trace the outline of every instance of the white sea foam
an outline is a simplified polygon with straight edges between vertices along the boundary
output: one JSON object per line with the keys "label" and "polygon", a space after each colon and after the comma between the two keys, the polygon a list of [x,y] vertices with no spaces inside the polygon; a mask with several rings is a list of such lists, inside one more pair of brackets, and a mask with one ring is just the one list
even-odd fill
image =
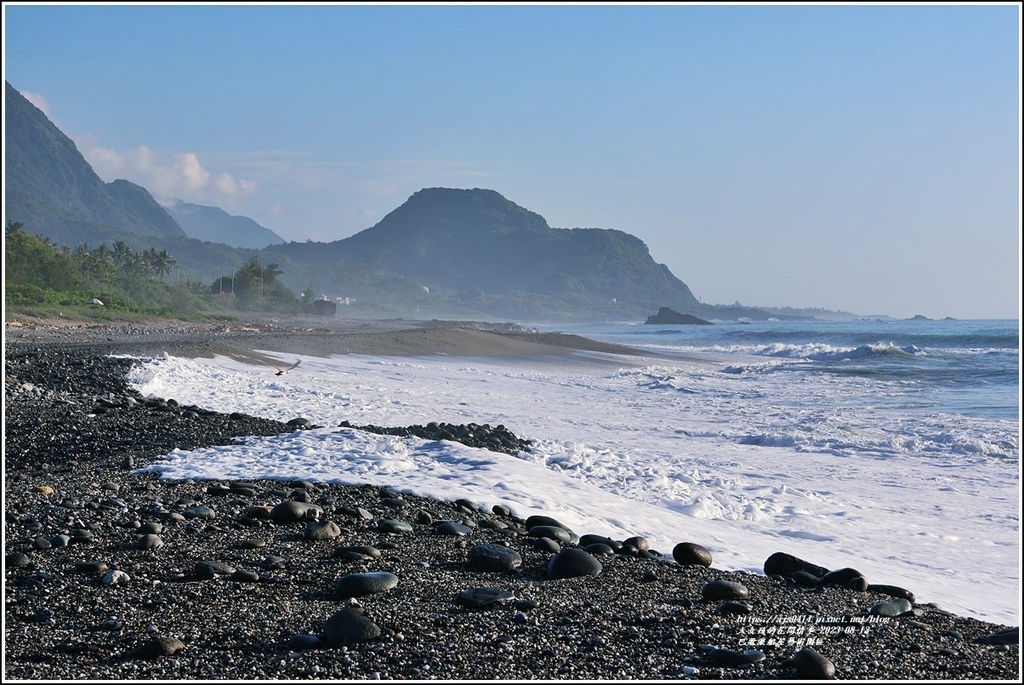
{"label": "white sea foam", "polygon": [[[238,411],[285,421],[300,416],[326,427],[191,451],[175,451],[152,468],[172,478],[302,478],[343,483],[372,483],[442,499],[469,498],[483,505],[506,504],[518,515],[548,514],[578,530],[622,538],[642,534],[666,554],[680,541],[698,542],[713,551],[715,567],[760,572],[767,556],[781,550],[829,568],[855,567],[872,582],[898,585],[959,614],[1008,625],[1019,624],[1018,441],[1009,422],[975,420],[961,427],[955,416],[894,412],[865,400],[893,389],[875,378],[852,375],[825,379],[771,373],[737,374],[729,371],[749,363],[715,353],[643,360],[576,353],[567,360],[341,356],[330,358],[302,357],[302,364],[286,377],[222,357],[190,360],[166,356],[137,363],[128,380],[142,392],[225,412]],[[407,425],[438,421],[500,425],[535,441],[534,450],[513,457],[452,443],[375,435],[336,427],[344,419],[354,424]],[[619,368],[590,362],[622,360]]]}

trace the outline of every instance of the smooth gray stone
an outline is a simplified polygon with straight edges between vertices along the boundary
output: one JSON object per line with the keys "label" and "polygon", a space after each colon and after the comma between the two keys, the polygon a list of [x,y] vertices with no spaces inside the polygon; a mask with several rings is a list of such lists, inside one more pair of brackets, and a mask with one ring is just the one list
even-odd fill
{"label": "smooth gray stone", "polygon": [[150,659],[172,655],[185,647],[184,643],[177,638],[171,637],[163,637],[150,640],[128,652],[124,657],[126,659]]}
{"label": "smooth gray stone", "polygon": [[612,555],[616,552],[612,547],[605,543],[601,542],[596,542],[585,545],[583,548],[586,552],[595,556],[604,555]]}
{"label": "smooth gray stone", "polygon": [[863,574],[856,570],[849,567],[831,571],[820,578],[819,584],[843,587],[857,591],[865,591],[869,585]]}
{"label": "smooth gray stone", "polygon": [[684,542],[676,545],[673,549],[673,557],[676,562],[681,565],[694,565],[706,567],[710,567],[712,563],[712,553],[704,547],[698,544],[690,542]]}
{"label": "smooth gray stone", "polygon": [[807,647],[801,649],[794,654],[792,658],[793,663],[799,673],[803,678],[810,679],[833,679],[835,676],[835,666],[828,658],[811,648]]}
{"label": "smooth gray stone", "polygon": [[358,609],[346,607],[333,614],[326,622],[322,637],[325,642],[335,647],[343,647],[358,642],[362,642],[374,639],[381,634],[381,629]]}
{"label": "smooth gray stone", "polygon": [[59,534],[50,538],[51,545],[54,547],[67,547],[70,543],[71,539],[69,535],[63,534]]}
{"label": "smooth gray stone", "polygon": [[154,533],[147,533],[138,538],[135,545],[137,549],[146,550],[156,549],[164,545],[162,538],[158,535]]}
{"label": "smooth gray stone", "polygon": [[892,600],[874,605],[869,610],[869,614],[874,615],[890,617],[895,617],[913,610],[912,604],[904,598],[897,598]]}
{"label": "smooth gray stone", "polygon": [[602,544],[606,545],[616,552],[622,547],[622,543],[606,536],[591,534],[585,534],[579,538],[578,544],[584,548],[593,544]]}
{"label": "smooth gray stone", "polygon": [[561,548],[558,542],[549,538],[536,538],[534,542],[534,548],[542,552],[557,553]]}
{"label": "smooth gray stone", "polygon": [[378,531],[384,533],[395,533],[400,534],[411,533],[413,530],[413,525],[407,522],[393,519],[381,519],[378,523]]}
{"label": "smooth gray stone", "polygon": [[434,527],[435,533],[443,535],[464,536],[472,533],[474,529],[455,521],[442,521],[437,523]]}
{"label": "smooth gray stone", "polygon": [[334,549],[333,556],[344,561],[365,561],[381,557],[380,551],[371,546],[345,546]]}
{"label": "smooth gray stone", "polygon": [[791,577],[795,571],[804,571],[818,578],[828,573],[829,569],[819,566],[783,552],[776,552],[765,561],[763,570],[766,576],[777,575],[785,577]]}
{"label": "smooth gray stone", "polygon": [[7,554],[5,558],[5,567],[10,568],[22,568],[29,565],[30,559],[24,552],[14,552],[13,553]]}
{"label": "smooth gray stone", "polygon": [[76,562],[75,567],[76,571],[83,573],[100,575],[106,572],[110,568],[105,562],[99,561],[87,561],[85,562]]}
{"label": "smooth gray stone", "polygon": [[315,504],[293,500],[285,500],[272,508],[270,515],[271,520],[278,523],[286,523],[307,520],[317,520],[322,512],[321,508]]}
{"label": "smooth gray stone", "polygon": [[808,572],[799,570],[793,572],[790,577],[798,586],[805,587],[815,587],[819,585],[820,578]]}
{"label": "smooth gray stone", "polygon": [[497,604],[508,602],[514,599],[514,593],[506,589],[494,587],[479,587],[475,588],[465,589],[457,593],[455,600],[458,604],[472,608],[485,608]]}
{"label": "smooth gray stone", "polygon": [[533,527],[538,526],[552,526],[564,529],[569,532],[573,532],[571,529],[554,518],[542,515],[532,515],[525,521],[525,526],[528,530]]}
{"label": "smooth gray stone", "polygon": [[288,643],[288,648],[293,651],[304,651],[318,647],[321,643],[320,636],[311,634],[300,634],[290,637]]}
{"label": "smooth gray stone", "polygon": [[913,604],[916,600],[915,596],[912,592],[901,587],[881,584],[870,584],[866,587],[868,591],[877,592],[881,594],[885,594],[895,598],[902,598],[907,600]]}
{"label": "smooth gray stone", "polygon": [[522,563],[522,557],[516,550],[496,544],[482,544],[471,547],[467,554],[467,565],[476,570],[492,572],[499,572],[508,571],[520,567]]}
{"label": "smooth gray stone", "polygon": [[194,569],[195,575],[200,578],[212,578],[218,575],[231,575],[235,572],[235,568],[231,565],[227,563],[214,560],[203,560],[196,563]]}
{"label": "smooth gray stone", "polygon": [[649,551],[650,547],[647,538],[640,536],[632,536],[622,542],[623,546],[631,546],[638,551]]}
{"label": "smooth gray stone", "polygon": [[216,511],[209,506],[203,505],[198,506],[189,508],[182,512],[183,516],[188,519],[211,520],[216,518]]}
{"label": "smooth gray stone", "polygon": [[559,579],[601,574],[603,566],[597,558],[581,549],[575,548],[568,548],[561,551],[551,558],[547,567],[547,575],[549,579]]}
{"label": "smooth gray stone", "polygon": [[569,531],[563,528],[557,526],[539,525],[529,528],[528,535],[532,537],[552,539],[560,543],[569,543],[571,540],[571,535]]}
{"label": "smooth gray stone", "polygon": [[341,535],[341,531],[338,525],[332,521],[328,520],[327,521],[310,523],[305,530],[304,536],[307,540],[320,541],[333,539]]}
{"label": "smooth gray stone", "polygon": [[258,574],[254,572],[240,569],[231,574],[230,579],[236,582],[258,582],[260,578]]}
{"label": "smooth gray stone", "polygon": [[712,600],[747,599],[749,596],[749,590],[742,584],[738,582],[719,579],[710,582],[704,585],[701,592],[704,599]]}
{"label": "smooth gray stone", "polygon": [[1010,627],[992,634],[978,639],[978,643],[993,645],[1006,645],[1019,644],[1019,627]]}
{"label": "smooth gray stone", "polygon": [[399,580],[397,576],[389,572],[383,571],[349,574],[340,578],[336,584],[335,593],[339,598],[357,597],[384,592],[397,586]]}

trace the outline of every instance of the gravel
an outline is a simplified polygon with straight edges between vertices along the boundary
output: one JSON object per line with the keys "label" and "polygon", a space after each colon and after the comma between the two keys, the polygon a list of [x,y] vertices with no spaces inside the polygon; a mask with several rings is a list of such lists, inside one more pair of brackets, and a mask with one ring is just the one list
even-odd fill
{"label": "gravel", "polygon": [[[890,593],[811,584],[806,587],[784,578],[676,563],[670,550],[640,550],[636,544],[598,546],[599,572],[549,580],[549,567],[558,550],[582,550],[583,529],[573,542],[534,537],[515,512],[489,509],[464,500],[445,502],[392,491],[370,483],[354,487],[290,481],[170,481],[136,471],[172,450],[229,444],[241,436],[278,434],[302,428],[257,417],[219,414],[163,398],[142,398],[123,383],[132,359],[107,356],[111,353],[158,354],[169,348],[214,351],[225,343],[195,330],[175,341],[168,335],[81,342],[24,340],[5,341],[4,511],[5,680],[513,679],[517,680],[674,679],[734,680],[832,677],[843,680],[1018,680],[1020,672],[1017,629],[953,615],[933,605],[917,604],[893,617],[871,610],[894,599]],[[306,503],[298,520],[273,520],[271,511],[286,501]],[[371,590],[341,591],[338,580],[354,576]]]}

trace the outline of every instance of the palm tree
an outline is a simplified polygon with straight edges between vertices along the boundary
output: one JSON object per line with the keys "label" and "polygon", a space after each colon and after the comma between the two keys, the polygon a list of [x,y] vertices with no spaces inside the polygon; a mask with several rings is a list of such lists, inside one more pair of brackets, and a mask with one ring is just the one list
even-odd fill
{"label": "palm tree", "polygon": [[133,253],[132,248],[125,241],[119,240],[114,242],[113,247],[113,258],[115,265],[121,268],[126,268]]}
{"label": "palm tree", "polygon": [[125,270],[132,274],[140,276],[149,276],[151,273],[151,268],[143,253],[133,252],[128,255],[127,261],[124,266]]}
{"label": "palm tree", "polygon": [[170,273],[172,268],[177,263],[165,249],[161,249],[159,252],[154,251],[152,258],[151,265],[158,278],[162,278]]}
{"label": "palm tree", "polygon": [[101,244],[95,249],[94,254],[101,262],[112,258],[112,254],[109,246],[105,242],[101,242]]}

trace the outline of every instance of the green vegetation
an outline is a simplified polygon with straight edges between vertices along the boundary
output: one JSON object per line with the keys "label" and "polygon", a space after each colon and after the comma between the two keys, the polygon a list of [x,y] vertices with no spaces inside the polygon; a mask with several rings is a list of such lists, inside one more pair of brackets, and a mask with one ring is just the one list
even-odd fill
{"label": "green vegetation", "polygon": [[240,311],[256,312],[297,313],[303,311],[302,302],[277,279],[282,272],[277,264],[262,265],[255,256],[247,261],[233,274],[208,285],[188,280],[179,283],[175,259],[167,250],[150,247],[140,251],[119,240],[108,246],[105,242],[94,248],[84,242],[73,249],[67,245],[57,247],[46,237],[29,235],[19,222],[8,221],[5,231],[5,311],[42,316],[59,314],[94,319],[107,319],[129,314],[171,317],[226,315]]}

